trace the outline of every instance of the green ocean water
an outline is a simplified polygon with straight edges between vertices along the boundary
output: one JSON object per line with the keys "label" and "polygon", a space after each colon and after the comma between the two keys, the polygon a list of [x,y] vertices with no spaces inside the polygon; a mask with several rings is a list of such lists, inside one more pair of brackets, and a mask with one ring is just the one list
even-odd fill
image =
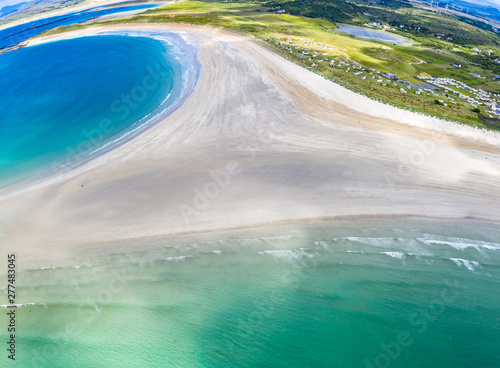
{"label": "green ocean water", "polygon": [[[16,362],[8,361],[5,347],[0,359],[1,367],[417,367],[500,367],[500,228],[483,224],[445,224],[397,223],[329,228],[325,225],[303,229],[278,228],[263,234],[248,233],[205,240],[166,240],[146,249],[138,244],[136,250],[106,254],[78,253],[64,261],[19,263]],[[4,305],[0,319],[1,340],[5,346],[7,318]]]}

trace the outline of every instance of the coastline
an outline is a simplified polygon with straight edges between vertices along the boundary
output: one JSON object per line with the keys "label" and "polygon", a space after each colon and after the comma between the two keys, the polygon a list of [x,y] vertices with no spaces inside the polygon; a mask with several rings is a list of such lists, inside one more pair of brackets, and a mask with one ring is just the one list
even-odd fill
{"label": "coastline", "polygon": [[[113,5],[117,5],[114,7],[128,6],[130,1],[130,0],[119,1],[113,0],[90,0],[83,3],[68,7],[56,10],[46,12],[17,20],[0,26],[0,30],[3,30],[12,27],[46,18],[48,17],[59,16],[72,13],[78,11],[85,11],[101,7],[110,7]],[[160,6],[169,4],[171,2],[165,1],[166,2],[154,2],[161,4]]]}
{"label": "coastline", "polygon": [[[118,242],[132,239],[172,237],[177,235],[286,223],[301,223],[316,219],[414,217],[434,219],[476,219],[500,224],[495,190],[500,186],[500,136],[496,133],[483,131],[388,106],[354,93],[284,59],[247,38],[209,27],[181,25],[146,25],[142,24],[94,28],[30,40],[29,45],[104,31],[152,31],[179,32],[198,44],[201,73],[193,92],[177,109],[153,126],[117,147],[68,172],[33,186],[28,190],[0,197],[0,205],[9,210],[0,215],[0,222],[10,224],[4,234],[7,248],[17,248],[21,251],[45,253],[53,249],[65,250],[94,243]],[[27,235],[22,228],[32,229]]]}
{"label": "coastline", "polygon": [[[157,107],[147,115],[121,131],[108,138],[97,143],[92,142],[89,149],[80,150],[75,147],[73,157],[60,157],[54,160],[51,167],[41,168],[38,172],[28,173],[26,178],[21,178],[16,181],[4,183],[6,185],[0,189],[0,196],[5,193],[9,193],[13,189],[20,192],[54,176],[58,176],[81,166],[98,156],[110,151],[130,140],[161,121],[181,106],[184,101],[189,97],[196,85],[199,75],[199,63],[196,57],[196,45],[190,43],[177,33],[159,33],[135,31],[124,34],[120,32],[107,31],[87,34],[86,37],[112,36],[141,37],[156,39],[164,45],[170,64],[178,66],[179,71],[174,81],[175,87]],[[28,48],[30,45],[23,46]]]}

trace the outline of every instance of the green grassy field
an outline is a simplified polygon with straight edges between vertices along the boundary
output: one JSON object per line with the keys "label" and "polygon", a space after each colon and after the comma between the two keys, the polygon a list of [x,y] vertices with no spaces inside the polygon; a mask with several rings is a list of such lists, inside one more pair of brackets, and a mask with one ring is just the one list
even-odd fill
{"label": "green grassy field", "polygon": [[[417,96],[414,89],[405,94],[400,92],[400,87],[386,81],[378,82],[379,76],[374,79],[365,71],[366,79],[361,79],[361,75],[355,76],[352,71],[346,73],[344,67],[329,67],[329,61],[352,63],[357,62],[368,68],[396,74],[400,79],[416,84],[422,83],[416,76],[431,76],[453,78],[468,84],[472,87],[495,93],[500,92],[500,81],[475,78],[473,73],[489,76],[500,74],[500,63],[499,70],[488,70],[478,63],[472,63],[469,57],[474,47],[464,44],[455,44],[422,35],[416,36],[408,32],[397,32],[410,40],[402,44],[383,43],[372,40],[361,39],[338,31],[336,25],[327,19],[306,17],[287,14],[278,14],[267,4],[255,2],[222,2],[185,0],[178,3],[157,8],[126,18],[95,22],[91,24],[66,26],[47,31],[43,35],[91,26],[125,23],[177,22],[214,26],[252,37],[275,52],[293,61],[349,88],[385,102],[448,119],[485,128],[488,128],[468,103],[458,98],[455,105],[444,94],[438,97],[424,93]],[[484,42],[490,42],[480,46],[493,50],[493,54],[500,55],[500,49],[495,43],[494,37],[486,31],[477,29],[477,36]],[[303,51],[305,46],[311,54],[317,54],[316,58],[302,57],[298,51]],[[438,22],[441,18],[435,14],[430,14],[426,22]],[[396,12],[416,12],[420,14],[423,10],[402,8]],[[462,24],[458,21],[445,19],[458,27]],[[452,66],[456,62],[462,64],[463,68],[458,69]],[[473,32],[475,27],[467,24],[467,32]],[[441,100],[449,106],[435,103],[437,99]],[[286,40],[295,45],[290,52],[290,44],[285,44]],[[485,113],[485,107],[479,106],[481,112]],[[316,62],[325,57],[328,61]],[[432,46],[441,42],[444,46]],[[471,94],[464,90],[459,90],[465,94]],[[422,42],[422,38],[428,41]]]}

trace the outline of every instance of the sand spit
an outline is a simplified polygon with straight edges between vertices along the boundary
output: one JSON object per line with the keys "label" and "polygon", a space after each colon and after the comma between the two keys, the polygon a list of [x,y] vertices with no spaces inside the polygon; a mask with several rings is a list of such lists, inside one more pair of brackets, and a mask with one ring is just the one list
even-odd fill
{"label": "sand spit", "polygon": [[[205,232],[282,223],[358,218],[418,217],[448,219],[477,219],[499,223],[500,219],[498,190],[500,186],[500,135],[444,121],[388,106],[354,93],[284,59],[255,42],[224,31],[198,26],[160,24],[121,26],[125,30],[161,30],[178,32],[189,41],[197,43],[201,72],[195,90],[182,106],[163,121],[131,141],[68,173],[34,185],[27,190],[10,192],[0,197],[1,246],[10,252],[14,249],[30,257],[97,243]],[[32,44],[63,38],[87,35],[120,27],[116,26],[68,33],[35,40]]]}

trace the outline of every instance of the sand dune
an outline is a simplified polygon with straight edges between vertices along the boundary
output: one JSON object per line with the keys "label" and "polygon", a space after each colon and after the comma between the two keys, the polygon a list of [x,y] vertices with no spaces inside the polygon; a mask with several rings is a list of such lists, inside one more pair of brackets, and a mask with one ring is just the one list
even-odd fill
{"label": "sand dune", "polygon": [[[351,92],[272,53],[257,43],[223,31],[202,27],[179,25],[130,25],[127,29],[162,29],[179,32],[199,45],[200,78],[193,93],[181,107],[162,122],[131,141],[70,172],[18,193],[11,193],[0,198],[3,246],[25,252],[29,256],[82,246],[150,237],[162,238],[186,234],[285,223],[353,218],[414,217],[448,219],[475,219],[500,223],[498,192],[500,185],[500,135],[390,107]],[[56,36],[71,37],[98,31],[92,30]]]}

